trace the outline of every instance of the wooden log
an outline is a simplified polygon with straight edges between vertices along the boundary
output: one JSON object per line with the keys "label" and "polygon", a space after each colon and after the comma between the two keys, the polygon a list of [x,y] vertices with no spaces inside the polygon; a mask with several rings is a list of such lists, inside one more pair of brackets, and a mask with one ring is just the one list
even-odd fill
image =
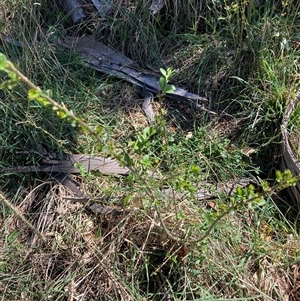
{"label": "wooden log", "polygon": [[157,14],[165,5],[164,0],[152,0],[152,2],[149,8],[149,9],[153,15]]}
{"label": "wooden log", "polygon": [[[84,195],[78,188],[79,184],[68,176],[74,174],[79,174],[82,169],[87,172],[98,171],[105,175],[127,175],[131,172],[129,168],[120,166],[117,160],[94,156],[78,154],[66,154],[60,155],[56,153],[43,153],[44,159],[41,160],[40,165],[34,166],[20,166],[0,168],[0,173],[48,173],[61,183],[67,187],[73,192],[75,197],[84,200],[88,200],[91,198]],[[198,201],[216,198],[218,193],[223,193],[228,196],[232,195],[238,186],[245,187],[251,183],[253,183],[253,179],[248,178],[231,181],[225,183],[219,183],[217,186],[209,183],[203,183],[202,188],[197,186],[197,191],[194,196]],[[162,195],[167,198],[182,199],[190,198],[190,194],[185,192],[184,193],[178,192],[171,188],[162,190]],[[147,172],[149,177],[161,178],[161,176],[150,171]],[[23,154],[29,156],[37,153],[34,152],[24,152]]]}
{"label": "wooden log", "polygon": [[[154,95],[156,95],[161,92],[158,82],[159,82],[159,78],[142,69],[135,63],[124,55],[100,42],[96,41],[90,37],[66,37],[57,39],[55,43],[57,46],[71,49],[79,54],[84,62],[88,64],[92,68],[100,72],[117,77],[147,90]],[[179,87],[175,86],[175,92],[167,94],[167,97],[183,102],[194,108],[207,112],[212,115],[216,115],[214,111],[207,110],[203,104],[207,102],[207,98],[189,92]],[[5,42],[13,44],[19,47],[23,47],[24,45],[18,41],[15,41],[2,33],[0,33],[0,42]]]}
{"label": "wooden log", "polygon": [[104,18],[107,13],[111,10],[113,6],[111,2],[112,1],[104,0],[91,0],[97,10],[102,18]]}
{"label": "wooden log", "polygon": [[87,172],[94,171],[98,171],[105,175],[126,175],[131,171],[125,167],[121,167],[118,161],[112,159],[100,157],[81,154],[65,154],[61,156],[54,154],[49,154],[49,159],[42,159],[42,164],[38,166],[19,166],[8,168],[0,168],[0,172],[35,173],[54,173],[75,174],[79,174],[81,169]]}
{"label": "wooden log", "polygon": [[[155,95],[161,92],[158,82],[159,82],[159,78],[140,68],[131,60],[122,54],[91,37],[66,37],[57,40],[57,45],[59,46],[72,49],[80,55],[83,61],[90,65],[90,67],[103,73],[118,77],[136,85],[146,89]],[[216,114],[205,109],[203,103],[207,102],[207,98],[189,92],[179,87],[175,87],[175,92],[166,94],[169,97],[188,104],[197,109],[207,111],[212,114]]]}
{"label": "wooden log", "polygon": [[[294,176],[298,176],[300,173],[300,166],[299,161],[296,157],[290,143],[290,135],[288,129],[288,124],[291,116],[296,106],[300,101],[300,89],[295,98],[287,107],[284,114],[282,123],[281,127],[282,139],[281,151],[280,166],[281,171],[288,169],[291,171]],[[284,190],[287,192],[289,205],[296,207],[298,211],[300,208],[300,184],[298,181],[295,186],[288,187]]]}
{"label": "wooden log", "polygon": [[62,5],[67,15],[69,15],[74,23],[75,24],[77,24],[83,21],[87,16],[85,13],[84,9],[81,6],[79,1],[77,0],[62,0]]}

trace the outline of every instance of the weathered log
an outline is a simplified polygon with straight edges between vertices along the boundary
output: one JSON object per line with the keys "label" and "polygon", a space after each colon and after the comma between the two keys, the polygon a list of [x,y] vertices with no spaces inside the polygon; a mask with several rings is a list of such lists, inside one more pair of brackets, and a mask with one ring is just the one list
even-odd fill
{"label": "weathered log", "polygon": [[[80,54],[82,60],[88,64],[92,68],[99,71],[122,79],[143,88],[146,87],[147,90],[155,95],[161,92],[158,82],[159,82],[159,78],[140,68],[131,60],[117,51],[98,41],[91,37],[66,37],[57,40],[57,45],[71,49]],[[179,87],[174,87],[177,89],[172,93],[170,93],[166,96],[184,102],[198,109],[205,110],[203,103],[207,101],[207,98],[189,92]],[[214,114],[214,112],[208,112]]]}
{"label": "weathered log", "polygon": [[[82,60],[92,68],[98,71],[124,80],[147,90],[151,93],[155,95],[161,92],[159,85],[159,79],[155,76],[137,66],[137,64],[117,51],[100,42],[96,41],[90,37],[81,37],[77,38],[69,37],[62,38],[64,39],[59,39],[55,42],[57,46],[71,49],[78,52],[77,53],[81,56]],[[204,107],[203,103],[207,102],[207,98],[189,92],[181,88],[175,86],[176,90],[172,93],[168,93],[167,96],[176,100],[186,103],[194,108],[202,110],[214,115],[217,113],[208,110]],[[4,34],[0,32],[0,42],[9,43],[19,47],[24,47],[23,43],[12,39]]]}
{"label": "weathered log", "polygon": [[[61,155],[54,153],[46,153],[41,155],[47,158],[41,159],[41,165],[37,166],[21,166],[0,168],[0,173],[47,173],[51,175],[60,182],[67,187],[74,193],[75,197],[84,200],[88,200],[93,198],[84,195],[78,188],[79,184],[68,176],[71,174],[79,174],[82,169],[87,172],[98,171],[105,175],[127,175],[130,173],[130,169],[126,167],[121,167],[118,161],[111,159],[78,154],[65,154]],[[244,187],[253,182],[250,178],[236,180],[225,183],[222,183],[215,185],[207,183],[201,188],[198,187],[198,191],[192,196],[199,200],[205,200],[215,198],[219,192],[229,195],[233,195],[232,194],[238,186]],[[191,196],[186,193],[180,193],[171,188],[162,190],[162,195],[168,198],[183,199]],[[151,176],[158,177],[160,176],[149,171],[147,175]],[[23,152],[28,155],[33,154],[32,152]]]}
{"label": "weathered log", "polygon": [[75,25],[83,21],[87,16],[85,13],[84,9],[81,6],[79,1],[77,0],[62,0],[62,4],[65,11],[71,18]]}
{"label": "weathered log", "polygon": [[152,2],[149,8],[149,9],[153,15],[157,14],[165,5],[164,0],[152,0]]}
{"label": "weathered log", "polygon": [[98,171],[105,175],[126,175],[131,171],[125,167],[121,167],[117,161],[112,159],[87,155],[77,154],[65,154],[62,156],[50,153],[48,158],[42,160],[41,165],[37,166],[20,166],[5,168],[0,168],[0,173],[6,172],[29,173],[54,173],[75,174],[79,174],[83,170],[86,172],[94,171]]}
{"label": "weathered log", "polygon": [[73,193],[75,197],[63,197],[64,199],[83,203],[88,203],[88,207],[92,212],[96,214],[100,214],[118,216],[122,214],[124,210],[122,210],[101,205],[101,204],[95,201],[97,199],[87,195],[79,189],[80,186],[78,182],[75,181],[71,175],[60,173],[59,174],[55,173],[51,175],[60,183],[66,187]]}
{"label": "weathered log", "polygon": [[102,18],[111,10],[113,6],[111,2],[112,1],[104,0],[91,0],[97,10]]}
{"label": "weathered log", "polygon": [[8,43],[9,44],[13,45],[17,47],[24,47],[24,44],[22,42],[15,40],[3,33],[0,33],[0,42],[5,45],[6,44]]}
{"label": "weathered log", "polygon": [[[293,112],[296,106],[300,101],[300,89],[296,96],[287,107],[284,114],[281,127],[282,139],[280,166],[281,171],[288,169],[291,171],[294,176],[300,175],[300,166],[299,161],[296,157],[290,143],[290,135],[288,130],[288,126],[290,119],[291,115]],[[298,210],[300,207],[300,184],[298,181],[295,186],[291,186],[285,189],[289,198],[288,203],[292,206],[296,207]]]}
{"label": "weathered log", "polygon": [[144,98],[142,105],[142,108],[146,115],[150,124],[153,124],[155,121],[155,114],[152,105],[153,96],[144,86],[143,90],[143,94]]}

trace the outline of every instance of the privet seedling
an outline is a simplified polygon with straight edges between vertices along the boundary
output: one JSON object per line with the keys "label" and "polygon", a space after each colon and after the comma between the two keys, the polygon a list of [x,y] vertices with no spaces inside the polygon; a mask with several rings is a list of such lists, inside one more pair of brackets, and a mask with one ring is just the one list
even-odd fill
{"label": "privet seedling", "polygon": [[[82,119],[76,116],[72,111],[67,109],[65,106],[58,103],[51,98],[51,92],[42,90],[32,82],[22,73],[2,54],[0,54],[0,70],[7,73],[9,79],[3,82],[0,88],[12,89],[21,81],[25,83],[29,88],[28,93],[28,99],[37,101],[42,106],[46,107],[50,106],[53,110],[57,112],[58,117],[65,118],[76,125],[78,124],[82,130],[93,136],[99,144],[103,145],[103,139],[98,134],[103,133],[103,129],[99,127],[99,130],[90,128]],[[262,186],[262,192],[255,192],[254,186],[251,185],[245,188],[238,188],[228,207],[218,214],[214,213],[214,218],[202,236],[198,241],[202,241],[206,239],[219,221],[231,212],[246,204],[253,207],[258,206],[263,206],[270,195],[290,186],[294,186],[296,182],[300,180],[300,176],[293,177],[291,171],[287,170],[283,172],[277,171],[276,176],[277,184],[270,188],[266,182]],[[152,136],[158,132],[153,128],[148,126],[143,132],[136,141],[131,144],[136,152],[141,152],[142,149],[147,148]],[[167,83],[174,73],[172,69],[168,68],[167,70],[161,69],[162,76],[159,81],[159,84],[162,92],[160,97],[164,97],[167,93],[171,93],[175,91],[175,87]],[[136,170],[136,162],[129,156],[128,152],[124,151],[123,155],[118,155],[114,150],[113,145],[110,145],[111,155],[116,158],[121,162],[125,163],[125,165],[133,171]],[[142,170],[147,168],[151,165],[150,160],[150,156],[146,153],[138,165],[142,166]],[[185,181],[185,179],[181,179],[178,184],[186,189],[189,188],[189,181]],[[167,230],[162,222],[163,227],[169,236],[173,239],[180,241],[180,238],[176,238]],[[193,167],[191,171],[193,173],[199,171],[198,167]],[[152,187],[148,187],[149,193],[152,191]],[[9,207],[13,206],[9,203],[7,203]],[[159,134],[167,134],[163,132]],[[158,203],[156,207],[160,204]]]}
{"label": "privet seedling", "polygon": [[159,86],[161,91],[161,95],[159,96],[163,97],[167,94],[169,93],[173,93],[176,89],[174,85],[172,85],[168,84],[170,79],[174,76],[174,72],[172,68],[168,67],[167,70],[160,68],[160,71],[162,75],[159,80]]}

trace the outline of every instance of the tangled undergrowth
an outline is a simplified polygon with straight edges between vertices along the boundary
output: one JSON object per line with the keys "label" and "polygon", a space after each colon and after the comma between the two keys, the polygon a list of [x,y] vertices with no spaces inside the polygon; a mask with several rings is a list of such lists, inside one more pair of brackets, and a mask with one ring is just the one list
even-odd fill
{"label": "tangled undergrowth", "polygon": [[[17,1],[4,0],[0,5],[0,31],[24,44],[21,48],[9,43],[0,44],[0,49],[31,82],[43,88],[52,90],[52,98],[82,118],[92,129],[96,128],[101,142],[82,128],[71,126],[67,119],[60,119],[50,107],[45,107],[41,101],[27,101],[28,88],[22,81],[11,90],[1,90],[0,108],[2,117],[0,121],[0,167],[39,164],[34,157],[19,155],[25,151],[113,155],[134,171],[127,177],[104,176],[98,173],[83,171],[76,179],[81,188],[92,200],[85,202],[74,199],[72,193],[47,174],[1,173],[0,264],[0,300],[295,300],[299,300],[299,242],[296,204],[290,204],[283,194],[265,194],[257,201],[248,201],[275,186],[280,150],[280,120],[285,107],[298,88],[299,51],[299,3],[295,1],[286,2],[268,1],[263,5],[256,1],[166,1],[164,8],[154,17],[149,10],[150,1],[114,1],[113,11],[104,18],[92,14],[82,25],[73,26],[58,2],[46,1],[34,4],[27,0]],[[55,38],[62,35],[95,35],[97,39],[125,54],[144,68],[157,70],[171,66],[175,73],[172,81],[190,91],[208,97],[207,108],[218,113],[212,116],[161,96],[153,104],[158,120],[151,126],[141,108],[142,93],[134,86],[90,70],[74,53],[61,51],[52,46]],[[91,208],[98,204],[119,209],[123,213],[116,216],[95,213]],[[232,181],[239,182],[245,178],[252,185],[226,191],[223,184]],[[210,197],[205,199],[199,197],[203,191]],[[8,79],[1,73],[1,83]]]}

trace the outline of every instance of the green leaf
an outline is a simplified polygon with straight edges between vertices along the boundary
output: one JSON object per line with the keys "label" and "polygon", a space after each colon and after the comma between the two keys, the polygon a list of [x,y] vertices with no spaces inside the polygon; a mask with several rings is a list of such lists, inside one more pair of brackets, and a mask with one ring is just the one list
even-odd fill
{"label": "green leaf", "polygon": [[53,95],[52,90],[48,89],[49,90],[44,91],[44,95],[50,97],[50,99]]}
{"label": "green leaf", "polygon": [[161,201],[160,201],[156,199],[155,199],[153,203],[158,206],[161,206]]}
{"label": "green leaf", "polygon": [[0,53],[0,70],[5,70],[7,66],[7,60],[6,56],[2,53]]}
{"label": "green leaf", "polygon": [[37,96],[39,97],[36,97],[36,101],[40,104],[45,107],[51,105],[49,101],[45,98],[41,96]]}
{"label": "green leaf", "polygon": [[267,181],[263,181],[262,183],[262,187],[264,191],[270,190],[269,183]]}
{"label": "green leaf", "polygon": [[30,100],[34,100],[38,98],[40,96],[41,92],[34,89],[29,89],[28,92],[28,99]]}
{"label": "green leaf", "polygon": [[0,89],[8,89],[10,90],[14,88],[18,83],[17,81],[13,80],[9,79],[11,80],[4,81],[0,86]]}
{"label": "green leaf", "polygon": [[160,69],[161,74],[165,77],[167,76],[167,73],[165,69],[161,68]]}
{"label": "green leaf", "polygon": [[244,194],[244,192],[242,188],[241,187],[237,187],[236,190],[236,194],[240,196],[243,196]]}
{"label": "green leaf", "polygon": [[109,134],[106,132],[104,132],[100,135],[98,136],[102,136],[101,137],[104,143],[108,143],[110,138]]}
{"label": "green leaf", "polygon": [[247,188],[249,194],[252,193],[254,193],[254,185],[250,184]]}
{"label": "green leaf", "polygon": [[9,72],[8,74],[11,80],[16,82],[16,84],[19,80],[19,78],[17,74],[13,72]]}
{"label": "green leaf", "polygon": [[174,73],[173,69],[170,67],[168,68],[167,69],[167,77],[169,80],[172,76],[173,78]]}
{"label": "green leaf", "polygon": [[291,171],[287,169],[287,170],[284,171],[282,177],[283,175],[283,180],[286,181],[288,181],[292,179],[292,175]]}
{"label": "green leaf", "polygon": [[97,125],[95,129],[96,134],[101,136],[103,133],[103,127],[101,125]]}
{"label": "green leaf", "polygon": [[159,81],[159,85],[160,89],[164,92],[166,85],[166,79],[164,77],[160,77]]}
{"label": "green leaf", "polygon": [[189,172],[192,173],[199,173],[201,170],[199,166],[194,165],[193,164],[190,168]]}
{"label": "green leaf", "polygon": [[63,119],[67,117],[68,116],[66,112],[60,110],[56,112],[58,113],[57,114],[59,118]]}
{"label": "green leaf", "polygon": [[10,90],[14,88],[18,83],[19,82],[19,78],[18,75],[13,72],[12,72],[5,70],[8,73],[9,79],[1,83],[0,88],[3,89],[10,89]]}
{"label": "green leaf", "polygon": [[266,203],[265,199],[262,197],[260,197],[255,200],[249,203],[249,208],[253,209],[255,208],[264,206]]}
{"label": "green leaf", "polygon": [[127,166],[133,166],[134,165],[133,162],[132,158],[130,157],[128,153],[125,154],[123,159]]}
{"label": "green leaf", "polygon": [[77,123],[77,121],[76,120],[72,120],[71,125],[72,127],[76,127]]}
{"label": "green leaf", "polygon": [[151,166],[151,162],[150,157],[147,153],[147,155],[144,155],[141,161],[142,164],[146,166]]}
{"label": "green leaf", "polygon": [[176,89],[174,85],[167,85],[165,88],[164,92],[168,94],[169,93],[173,93]]}
{"label": "green leaf", "polygon": [[130,202],[134,197],[134,196],[130,194],[128,195],[127,196],[123,198],[123,202],[122,203],[123,207],[127,207],[128,206]]}
{"label": "green leaf", "polygon": [[275,174],[276,180],[278,182],[280,182],[282,179],[282,174],[278,169]]}
{"label": "green leaf", "polygon": [[143,135],[144,140],[148,139],[155,134],[156,134],[156,129],[154,127],[150,126],[151,127],[145,127],[142,132],[142,137]]}

